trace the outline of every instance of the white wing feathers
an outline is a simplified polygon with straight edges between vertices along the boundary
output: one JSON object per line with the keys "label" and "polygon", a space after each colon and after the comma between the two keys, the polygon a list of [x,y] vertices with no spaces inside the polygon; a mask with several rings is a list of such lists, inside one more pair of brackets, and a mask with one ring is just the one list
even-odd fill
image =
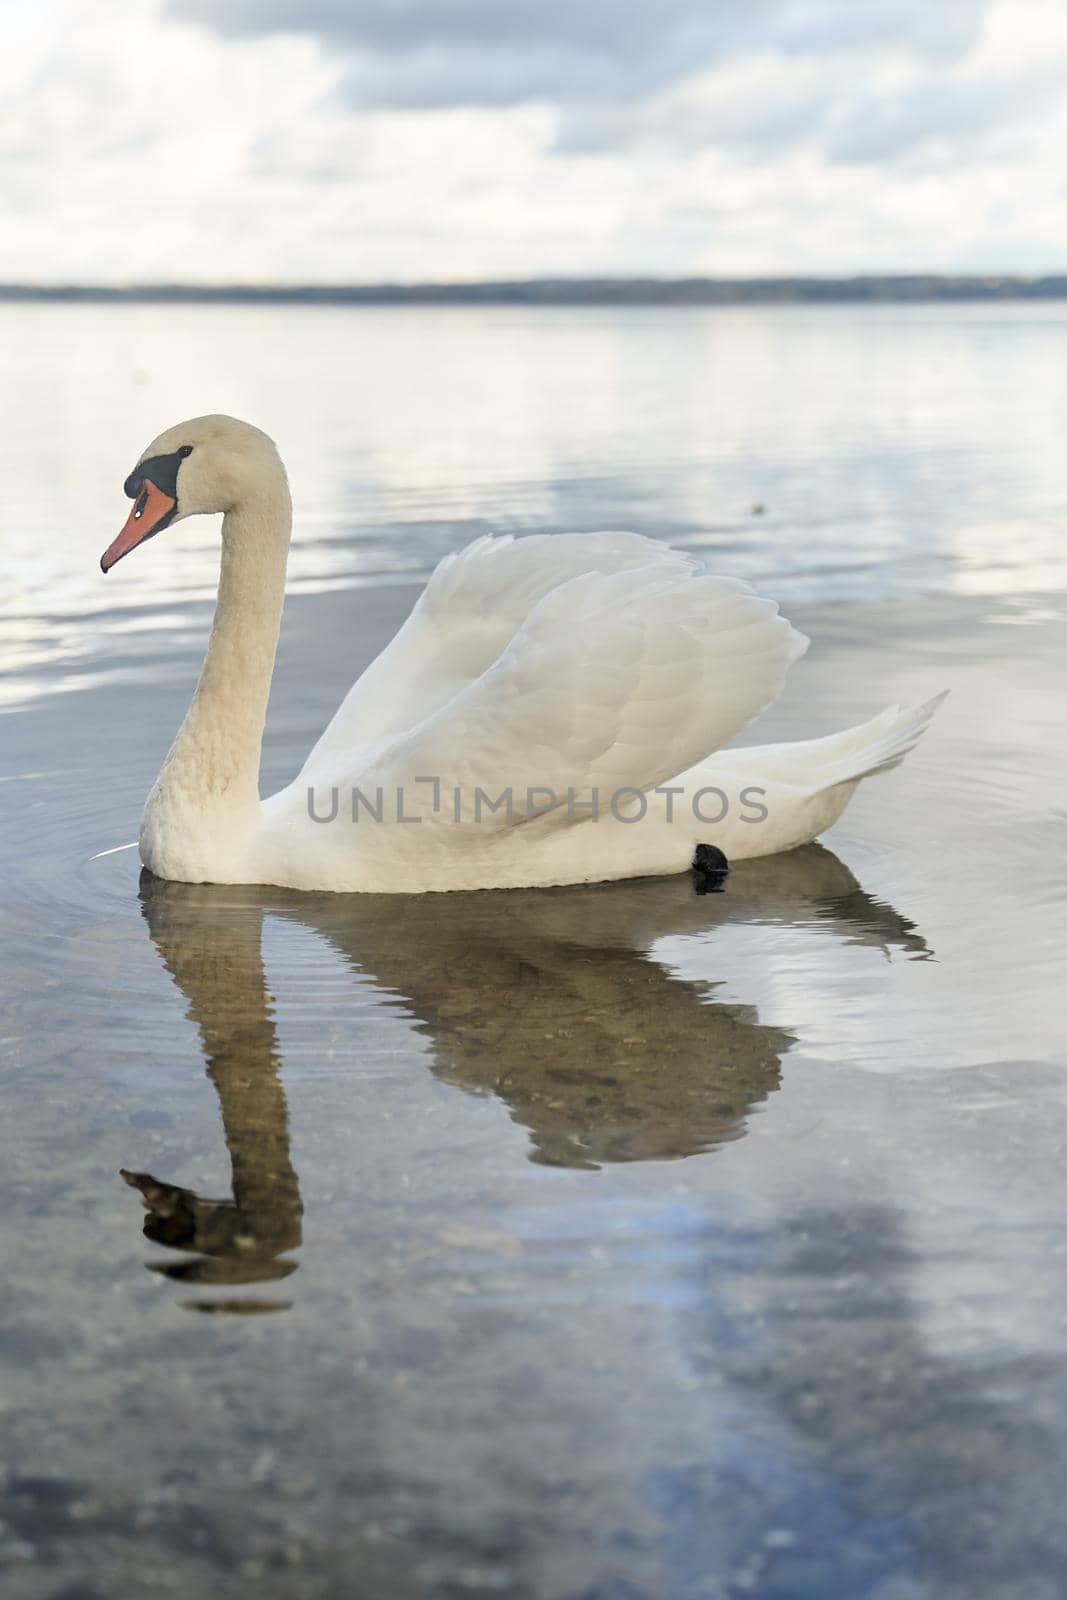
{"label": "white wing feathers", "polygon": [[423,617],[455,626],[460,614],[481,617],[489,614],[512,633],[544,596],[572,578],[586,573],[614,573],[652,566],[681,575],[695,570],[693,559],[661,542],[628,532],[603,532],[591,534],[534,535],[521,538],[487,536],[444,558],[433,573],[415,611]]}
{"label": "white wing feathers", "polygon": [[451,699],[464,685],[477,679],[500,655],[535,605],[559,585],[583,573],[615,573],[649,566],[681,576],[694,570],[694,562],[666,545],[631,533],[599,533],[480,538],[464,549],[445,557],[435,570],[412,613],[392,641],[356,682],[309,756],[303,773],[308,776],[336,776],[336,768],[369,744],[413,726]]}
{"label": "white wing feathers", "polygon": [[[568,795],[577,803],[597,790],[604,802],[623,786],[647,790],[679,774],[730,740],[779,694],[788,668],[808,644],[777,612],[777,607],[736,580],[692,576],[691,563],[659,545],[648,562],[649,543],[631,536],[611,535],[622,570],[585,572],[561,582],[558,562],[526,558],[522,543],[509,548],[530,567],[517,575],[526,598],[542,591],[507,645],[486,668],[406,733],[377,748],[370,763],[352,776],[359,785],[403,786],[411,809],[428,815],[434,808],[426,778],[438,779],[443,792],[462,790],[467,821],[476,787],[492,798],[510,790],[513,821],[527,815],[527,790],[550,789],[560,802],[557,818],[566,821]],[[503,557],[466,551],[436,575],[425,597],[426,611],[442,606],[451,625],[457,605],[487,601],[493,589],[492,563],[500,560],[501,606],[514,594]],[[630,564],[640,548],[647,557],[643,565]],[[503,810],[490,818],[501,828],[507,820]],[[557,584],[545,590],[548,565]],[[564,542],[559,536],[546,540],[554,550]]]}

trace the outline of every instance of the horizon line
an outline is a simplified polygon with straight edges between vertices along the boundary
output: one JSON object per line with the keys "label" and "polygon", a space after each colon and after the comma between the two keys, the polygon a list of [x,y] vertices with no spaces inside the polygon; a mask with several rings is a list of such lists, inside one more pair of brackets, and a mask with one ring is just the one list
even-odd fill
{"label": "horizon line", "polygon": [[891,303],[951,300],[1032,299],[1067,298],[1067,272],[1038,274],[984,273],[956,274],[914,272],[841,275],[759,275],[743,276],[559,275],[517,279],[453,280],[410,282],[180,282],[82,283],[0,282],[0,302],[273,303],[411,305],[712,305],[756,303],[886,302]]}

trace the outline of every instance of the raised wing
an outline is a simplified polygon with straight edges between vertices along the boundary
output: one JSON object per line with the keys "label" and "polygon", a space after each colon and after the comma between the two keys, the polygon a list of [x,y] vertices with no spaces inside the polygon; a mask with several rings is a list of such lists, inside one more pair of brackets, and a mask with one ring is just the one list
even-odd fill
{"label": "raised wing", "polygon": [[356,682],[306,761],[302,776],[331,778],[348,769],[359,750],[421,722],[485,672],[502,653],[533,608],[551,591],[580,574],[624,572],[651,566],[666,574],[681,576],[693,570],[692,560],[664,544],[630,533],[608,532],[593,534],[532,535],[521,539],[484,537],[441,561],[411,614],[392,641]]}
{"label": "raised wing", "polygon": [[[408,811],[455,824],[475,819],[475,790],[493,799],[508,791],[511,804],[477,819],[501,828],[549,809],[543,795],[531,800],[530,791],[550,791],[558,803],[552,817],[563,822],[596,790],[602,803],[624,788],[649,789],[679,774],[730,740],[779,694],[788,668],[808,644],[767,601],[736,580],[694,576],[655,564],[612,574],[590,573],[574,578],[540,599],[494,664],[406,734],[384,746],[354,779],[362,789],[403,787]],[[459,816],[450,797],[460,790]]]}

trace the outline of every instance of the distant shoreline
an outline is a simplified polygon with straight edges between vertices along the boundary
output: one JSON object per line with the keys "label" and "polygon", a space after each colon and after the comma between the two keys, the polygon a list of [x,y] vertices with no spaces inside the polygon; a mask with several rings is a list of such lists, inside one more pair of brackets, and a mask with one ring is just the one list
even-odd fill
{"label": "distant shoreline", "polygon": [[406,284],[163,284],[100,285],[82,284],[0,284],[0,303],[32,302],[369,306],[680,306],[897,303],[1067,299],[1067,274],[1032,277],[1005,275],[944,276],[920,275],[869,275],[849,277],[682,278],[559,278]]}

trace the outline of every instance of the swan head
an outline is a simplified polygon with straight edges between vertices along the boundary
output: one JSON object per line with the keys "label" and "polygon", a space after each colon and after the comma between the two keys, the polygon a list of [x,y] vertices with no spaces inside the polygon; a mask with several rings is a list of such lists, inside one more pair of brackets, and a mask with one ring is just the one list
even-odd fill
{"label": "swan head", "polygon": [[226,415],[207,415],[168,428],[146,447],[122,487],[134,504],[123,528],[101,558],[101,569],[105,573],[125,555],[178,520],[195,514],[226,512],[261,491],[265,481],[276,483],[282,469],[275,445],[268,435],[252,425]]}

